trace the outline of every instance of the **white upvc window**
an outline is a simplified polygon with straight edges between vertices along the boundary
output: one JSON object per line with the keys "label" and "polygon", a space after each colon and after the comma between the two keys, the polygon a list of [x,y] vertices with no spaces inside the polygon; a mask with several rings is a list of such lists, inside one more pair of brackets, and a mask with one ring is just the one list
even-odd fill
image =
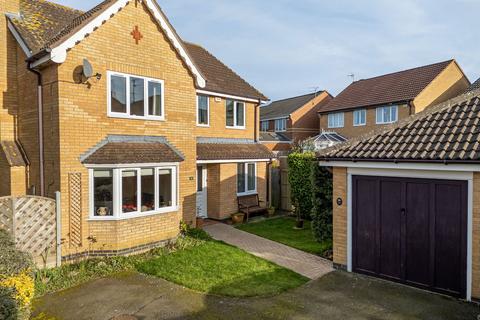
{"label": "white upvc window", "polygon": [[237,194],[240,195],[257,194],[257,167],[256,163],[237,163]]}
{"label": "white upvc window", "polygon": [[226,127],[229,128],[241,129],[245,129],[245,103],[228,99],[226,101]]}
{"label": "white upvc window", "polygon": [[354,110],[353,115],[353,125],[356,126],[362,126],[366,125],[366,118],[367,110],[365,109],[362,109],[358,110]]}
{"label": "white upvc window", "polygon": [[95,220],[119,220],[177,211],[178,209],[178,192],[177,165],[167,165],[169,166],[148,167],[118,168],[93,168],[89,169],[90,182],[90,189],[89,193],[90,203],[90,219]]}
{"label": "white upvc window", "polygon": [[269,121],[267,120],[265,121],[261,121],[261,131],[263,132],[267,132],[269,129]]}
{"label": "white upvc window", "polygon": [[275,132],[284,132],[286,131],[287,123],[287,119],[283,118],[284,119],[279,119],[275,120]]}
{"label": "white upvc window", "polygon": [[107,83],[108,90],[107,94],[108,116],[112,117],[137,119],[158,120],[165,120],[164,99],[164,81],[162,80],[108,71],[107,74]]}
{"label": "white upvc window", "polygon": [[200,126],[204,126],[208,127],[209,125],[209,96],[203,95],[198,95],[197,98],[197,125]]}
{"label": "white upvc window", "polygon": [[342,112],[338,113],[332,113],[328,114],[328,128],[343,128],[344,126],[344,113]]}
{"label": "white upvc window", "polygon": [[398,107],[397,105],[393,105],[391,106],[386,106],[378,107],[376,110],[376,123],[379,124],[388,124],[393,123],[398,121]]}

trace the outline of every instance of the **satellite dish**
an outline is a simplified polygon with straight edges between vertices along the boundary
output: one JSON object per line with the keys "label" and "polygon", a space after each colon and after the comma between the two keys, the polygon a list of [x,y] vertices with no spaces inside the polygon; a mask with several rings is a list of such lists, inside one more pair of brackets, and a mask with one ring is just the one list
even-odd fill
{"label": "satellite dish", "polygon": [[91,64],[87,59],[83,59],[83,74],[85,77],[85,78],[89,79],[94,75],[93,72],[93,68]]}

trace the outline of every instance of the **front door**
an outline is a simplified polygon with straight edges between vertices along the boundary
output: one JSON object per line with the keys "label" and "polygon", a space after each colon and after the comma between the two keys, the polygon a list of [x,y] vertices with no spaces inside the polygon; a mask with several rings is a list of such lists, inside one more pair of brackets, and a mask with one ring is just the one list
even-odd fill
{"label": "front door", "polygon": [[204,218],[208,218],[207,209],[207,169],[206,165],[198,165],[197,168],[197,192],[196,196],[197,212],[197,217]]}

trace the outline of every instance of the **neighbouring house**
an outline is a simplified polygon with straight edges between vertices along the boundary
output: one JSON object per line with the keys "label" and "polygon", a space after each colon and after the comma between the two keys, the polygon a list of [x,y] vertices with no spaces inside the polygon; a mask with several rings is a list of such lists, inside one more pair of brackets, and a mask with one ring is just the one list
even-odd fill
{"label": "neighbouring house", "polygon": [[328,104],[319,110],[320,122],[320,129],[326,131],[334,131],[346,138],[356,137],[367,133],[375,128],[396,122],[413,114],[419,113],[429,107],[445,101],[462,93],[471,85],[469,81],[455,60],[447,61],[357,81],[352,83]]}
{"label": "neighbouring house", "polygon": [[445,294],[468,299],[480,299],[480,89],[473,93],[465,94],[365,136],[320,152],[318,158],[322,166],[333,167],[333,239],[334,263],[341,268]]}
{"label": "neighbouring house", "polygon": [[224,219],[237,212],[237,196],[256,194],[264,201],[267,197],[267,167],[273,155],[265,146],[259,143],[259,105],[268,99],[201,46],[183,41],[168,20],[155,0],[132,1],[122,0],[107,0],[85,13],[44,0],[11,0],[0,2],[0,146],[0,196],[30,194],[53,197],[55,191],[61,191],[62,255],[65,260],[84,255],[122,254],[144,250],[178,237],[180,220],[195,225],[197,216]]}
{"label": "neighbouring house", "polygon": [[260,108],[260,118],[261,122],[260,129],[260,141],[272,151],[286,151],[290,150],[292,142],[301,141],[313,136],[318,135],[318,116],[317,112],[329,102],[331,101],[332,97],[326,90],[314,93],[272,102],[271,104],[264,106]]}

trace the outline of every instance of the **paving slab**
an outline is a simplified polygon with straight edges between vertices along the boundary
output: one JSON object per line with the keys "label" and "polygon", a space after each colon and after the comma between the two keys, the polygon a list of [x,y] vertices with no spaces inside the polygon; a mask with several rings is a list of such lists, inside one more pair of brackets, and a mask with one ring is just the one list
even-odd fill
{"label": "paving slab", "polygon": [[281,266],[296,272],[310,279],[317,279],[333,271],[334,270],[332,262],[315,255],[307,253],[297,249],[269,240],[222,223],[218,223],[205,226],[204,230],[211,235],[214,239],[219,240],[242,249],[254,255],[275,263]]}

